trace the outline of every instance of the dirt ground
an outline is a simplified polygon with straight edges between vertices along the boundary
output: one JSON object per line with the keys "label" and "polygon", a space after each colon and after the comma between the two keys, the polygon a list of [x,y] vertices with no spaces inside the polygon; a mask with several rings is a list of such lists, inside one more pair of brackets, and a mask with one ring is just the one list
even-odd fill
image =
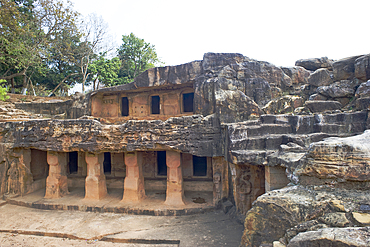
{"label": "dirt ground", "polygon": [[183,247],[192,246],[239,246],[243,230],[243,226],[231,219],[221,211],[216,211],[197,215],[175,216],[152,216],[104,213],[99,213],[72,211],[42,210],[6,204],[0,207],[0,246],[117,246],[148,247],[170,247],[179,246]]}

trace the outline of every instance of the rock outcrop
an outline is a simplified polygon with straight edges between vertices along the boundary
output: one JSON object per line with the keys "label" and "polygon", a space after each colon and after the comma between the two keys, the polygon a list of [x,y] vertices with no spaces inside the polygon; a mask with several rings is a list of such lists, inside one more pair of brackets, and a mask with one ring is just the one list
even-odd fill
{"label": "rock outcrop", "polygon": [[[287,246],[303,246],[309,243],[314,246],[342,244],[341,246],[366,246],[369,242],[369,236],[366,235],[368,230],[366,227],[360,228],[354,226],[368,226],[370,222],[370,205],[368,189],[370,185],[370,176],[368,172],[370,167],[369,150],[370,132],[366,130],[363,134],[351,137],[341,138],[329,138],[319,142],[312,143],[306,154],[292,163],[286,163],[288,171],[292,172],[291,181],[294,185],[282,189],[269,192],[259,197],[254,203],[252,209],[246,213],[245,230],[242,241],[242,245],[249,246],[259,246],[264,243],[271,243],[278,240]],[[356,238],[349,238],[349,236],[359,236]]]}

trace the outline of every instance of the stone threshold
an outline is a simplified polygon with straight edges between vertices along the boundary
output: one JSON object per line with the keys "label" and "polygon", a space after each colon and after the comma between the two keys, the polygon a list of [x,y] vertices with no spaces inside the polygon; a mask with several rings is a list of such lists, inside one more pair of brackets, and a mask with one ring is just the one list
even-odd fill
{"label": "stone threshold", "polygon": [[[108,189],[108,195],[104,198],[100,200],[90,200],[84,199],[84,188],[70,188],[69,194],[59,199],[44,199],[45,191],[44,189],[25,195],[13,197],[4,197],[7,203],[14,205],[47,210],[64,210],[79,211],[101,213],[118,213],[138,215],[163,216],[176,216],[198,214],[214,211],[216,208],[213,204],[211,192],[185,191],[185,205],[180,207],[164,205],[166,193],[165,191],[146,191],[146,198],[140,202],[136,203],[132,202],[129,203],[121,201],[123,193],[121,189]],[[195,203],[200,201],[204,203]]]}

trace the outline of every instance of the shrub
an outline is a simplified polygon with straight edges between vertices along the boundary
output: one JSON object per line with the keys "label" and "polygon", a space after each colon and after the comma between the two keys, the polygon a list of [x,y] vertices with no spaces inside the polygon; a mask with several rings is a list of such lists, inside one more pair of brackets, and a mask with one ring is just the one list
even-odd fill
{"label": "shrub", "polygon": [[[5,100],[10,98],[7,94],[7,89],[2,87],[1,85],[0,87],[0,99],[1,101],[5,101]],[[0,84],[5,81],[6,80],[0,80]]]}

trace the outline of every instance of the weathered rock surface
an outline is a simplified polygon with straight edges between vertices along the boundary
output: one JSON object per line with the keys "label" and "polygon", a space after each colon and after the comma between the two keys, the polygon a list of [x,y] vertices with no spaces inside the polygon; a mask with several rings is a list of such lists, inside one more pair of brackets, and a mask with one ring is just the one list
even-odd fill
{"label": "weathered rock surface", "polygon": [[326,178],[332,179],[341,183],[348,181],[361,181],[365,182],[370,181],[370,130],[366,130],[363,134],[344,138],[337,138],[335,137],[326,139],[322,141],[311,144],[310,148],[305,158],[305,162],[303,162],[295,169],[295,174],[300,176],[304,175],[309,177]]}
{"label": "weathered rock surface", "polygon": [[321,86],[317,88],[317,92],[325,96],[333,98],[347,97],[351,97],[353,96],[355,92],[354,87],[354,83],[348,80],[343,80],[334,83],[328,86]]}
{"label": "weathered rock surface", "polygon": [[333,80],[328,69],[322,68],[323,69],[319,69],[312,73],[308,78],[308,84],[312,85],[317,87],[330,85],[333,81]]}
{"label": "weathered rock surface", "polygon": [[287,95],[274,100],[272,100],[261,109],[267,114],[282,114],[291,113],[297,108],[303,106],[304,101],[301,97],[297,96]]}
{"label": "weathered rock surface", "polygon": [[329,111],[340,110],[342,107],[341,103],[337,101],[326,101],[318,100],[314,100],[312,101],[307,101],[306,100],[305,105],[311,112],[315,113]]}
{"label": "weathered rock surface", "polygon": [[329,59],[326,57],[320,57],[322,58],[317,58],[301,59],[296,61],[294,65],[303,67],[308,70],[314,71],[321,68],[326,68],[331,69],[332,67],[333,60]]}
{"label": "weathered rock surface", "polygon": [[363,81],[366,81],[370,79],[370,54],[367,55],[363,56],[362,56],[356,59],[355,62],[355,77]]}
{"label": "weathered rock surface", "polygon": [[[340,205],[346,212],[359,210],[362,202],[366,201],[369,194],[366,190],[361,191],[351,190],[334,190],[328,186],[317,187],[311,186],[307,187],[299,186],[293,186],[269,192],[261,196],[255,201],[251,210],[246,213],[245,230],[242,239],[242,246],[258,246],[280,240],[286,244],[295,244],[302,234],[307,234],[307,236],[314,231],[325,231],[330,225],[343,226],[353,226],[357,224],[356,221],[347,216],[345,212],[337,212],[337,208],[333,206],[340,201]],[[336,235],[347,228],[333,228],[332,234]],[[291,245],[294,246],[312,246],[310,245]],[[309,241],[301,239],[302,242]],[[361,245],[352,245],[355,246],[363,246]],[[352,198],[356,198],[355,202]],[[368,236],[365,234],[367,240]],[[312,242],[305,242],[307,244]]]}
{"label": "weathered rock surface", "polygon": [[282,67],[282,69],[286,75],[287,75],[291,78],[293,86],[294,85],[299,85],[306,84],[308,83],[308,79],[310,75],[310,71],[309,71],[304,68],[300,66],[295,66],[297,67]]}
{"label": "weathered rock surface", "polygon": [[361,83],[359,87],[357,88],[356,93],[356,97],[369,97],[370,95],[370,80],[366,81],[368,82]]}
{"label": "weathered rock surface", "polygon": [[334,80],[337,81],[351,79],[355,76],[355,63],[356,59],[362,56],[362,55],[358,56],[354,56],[338,60],[333,63],[333,70]]}
{"label": "weathered rock surface", "polygon": [[223,123],[228,123],[238,121],[242,121],[249,118],[253,117],[257,118],[263,113],[257,104],[242,92],[238,90],[223,90],[221,89],[215,92],[216,113],[219,117],[220,121]]}
{"label": "weathered rock surface", "polygon": [[351,247],[353,246],[364,247],[370,245],[370,227],[349,227],[347,228],[331,228],[321,229],[317,231],[313,231],[301,233],[292,239],[288,245],[288,247],[293,247],[312,246],[312,247],[329,246]]}
{"label": "weathered rock surface", "polygon": [[316,100],[325,101],[329,98],[325,96],[317,93],[314,94],[312,94],[309,98],[308,100],[311,101]]}

